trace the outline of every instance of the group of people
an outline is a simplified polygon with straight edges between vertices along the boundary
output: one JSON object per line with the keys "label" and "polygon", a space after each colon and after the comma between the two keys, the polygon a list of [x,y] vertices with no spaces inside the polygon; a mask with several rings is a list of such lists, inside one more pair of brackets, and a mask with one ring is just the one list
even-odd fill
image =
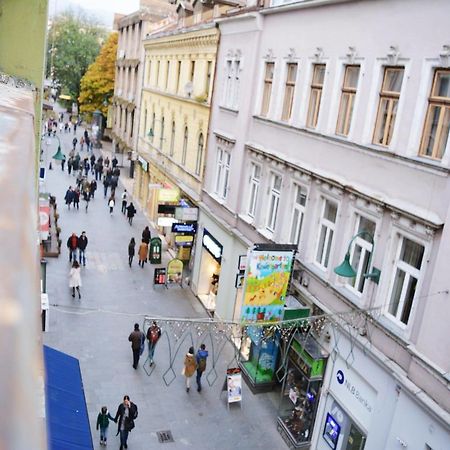
{"label": "group of people", "polygon": [[[141,243],[138,250],[138,254],[139,260],[138,265],[142,268],[144,268],[144,264],[150,259],[149,246],[151,238],[151,234],[150,230],[147,225],[142,232],[142,238]],[[128,262],[130,267],[131,267],[133,259],[135,255],[135,250],[136,244],[135,239],[136,238],[132,237],[128,245]],[[133,205],[131,203],[126,209]]]}
{"label": "group of people", "polygon": [[[79,237],[74,233],[68,238],[67,243],[67,247],[69,251],[69,262],[73,261],[72,266],[69,273],[69,287],[72,291],[72,297],[75,297],[75,290],[77,291],[79,299],[81,299],[81,294],[80,289],[82,284],[81,279],[81,275],[80,262],[84,267],[86,264],[86,248],[88,244],[88,239],[84,230]],[[77,257],[77,252],[78,254],[78,260]]]}

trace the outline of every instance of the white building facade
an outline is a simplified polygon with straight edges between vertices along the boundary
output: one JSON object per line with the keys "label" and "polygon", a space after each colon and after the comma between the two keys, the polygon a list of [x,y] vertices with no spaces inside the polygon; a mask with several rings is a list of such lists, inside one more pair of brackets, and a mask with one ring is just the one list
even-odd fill
{"label": "white building facade", "polygon": [[[449,336],[446,318],[450,317],[449,288],[446,266],[450,250],[450,237],[446,226],[449,212],[450,49],[446,23],[450,13],[450,4],[444,0],[425,5],[420,1],[380,0],[370,2],[356,1],[300,2],[268,7],[219,20],[221,35],[209,135],[204,190],[199,221],[199,233],[206,229],[220,246],[222,257],[218,290],[215,294],[215,314],[224,319],[239,319],[241,289],[234,288],[239,258],[253,242],[297,243],[298,250],[293,282],[302,302],[326,313],[367,311],[366,322],[353,327],[357,332],[342,332],[338,344],[332,332],[330,342],[319,338],[330,353],[313,429],[308,431],[310,448],[361,449],[450,449]],[[204,248],[198,245],[191,284],[196,295],[205,295]],[[348,251],[355,278],[339,277],[334,271]],[[332,422],[340,429],[336,442],[332,442]]]}

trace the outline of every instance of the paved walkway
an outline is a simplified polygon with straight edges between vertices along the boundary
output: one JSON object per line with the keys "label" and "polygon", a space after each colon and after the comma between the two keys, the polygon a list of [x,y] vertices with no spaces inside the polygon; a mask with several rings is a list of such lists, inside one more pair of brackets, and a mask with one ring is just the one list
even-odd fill
{"label": "paved walkway", "polygon": [[[132,353],[127,339],[135,322],[142,323],[145,314],[169,317],[206,317],[204,309],[188,288],[156,289],[152,287],[153,267],[147,265],[142,270],[135,259],[132,269],[127,266],[127,246],[132,235],[139,244],[143,228],[149,223],[142,212],[138,212],[131,227],[120,211],[120,204],[116,205],[114,213],[110,216],[101,183],[87,213],[81,200],[79,211],[66,208],[63,198],[67,187],[75,184],[75,177],[61,170],[60,165],[53,165],[53,171],[47,171],[46,189],[57,197],[63,243],[60,258],[48,258],[47,275],[47,289],[51,306],[49,331],[44,334],[45,344],[79,358],[82,373],[95,450],[103,447],[99,446],[99,435],[95,428],[96,418],[101,406],[107,405],[113,415],[124,394],[128,394],[139,407],[139,417],[128,441],[130,450],[147,450],[161,447],[175,449],[193,448],[197,450],[224,449],[284,449],[285,445],[276,429],[276,416],[279,393],[253,395],[244,383],[242,408],[235,404],[228,410],[221,389],[227,364],[231,361],[231,351],[220,360],[217,369],[220,376],[212,388],[206,383],[201,395],[194,389],[187,395],[181,373],[183,355],[179,354],[179,361],[174,366],[178,378],[167,388],[161,375],[168,367],[167,347],[162,342],[155,352],[156,366],[150,378],[140,365],[137,371],[132,368]],[[82,269],[82,300],[72,299],[68,284],[69,263],[66,242],[72,232],[79,233],[86,231],[89,242],[87,249],[87,264]],[[171,430],[175,442],[162,444],[158,442],[156,431]],[[119,448],[119,439],[115,437],[116,425],[112,422],[109,432],[108,448]],[[64,153],[69,154],[73,135],[60,134]],[[57,139],[50,138],[47,155],[55,154]],[[120,198],[123,187],[119,186],[116,198]],[[83,130],[79,129],[77,134],[79,139]],[[165,253],[164,262],[169,259]]]}

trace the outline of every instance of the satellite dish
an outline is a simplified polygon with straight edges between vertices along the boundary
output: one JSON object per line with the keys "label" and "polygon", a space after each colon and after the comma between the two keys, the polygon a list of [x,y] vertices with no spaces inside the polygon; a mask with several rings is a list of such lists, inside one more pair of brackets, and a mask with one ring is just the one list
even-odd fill
{"label": "satellite dish", "polygon": [[189,98],[192,95],[193,91],[193,83],[190,81],[186,83],[184,88],[185,92],[185,93]]}

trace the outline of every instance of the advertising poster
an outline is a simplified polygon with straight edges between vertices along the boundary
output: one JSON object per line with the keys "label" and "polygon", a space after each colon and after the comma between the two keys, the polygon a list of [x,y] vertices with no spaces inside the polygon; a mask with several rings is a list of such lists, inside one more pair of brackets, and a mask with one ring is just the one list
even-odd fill
{"label": "advertising poster", "polygon": [[241,372],[239,368],[227,369],[227,393],[228,403],[239,402],[242,400],[242,381]]}
{"label": "advertising poster", "polygon": [[173,259],[168,263],[167,270],[167,283],[170,284],[182,284],[183,264],[182,260],[177,259]]}
{"label": "advertising poster", "polygon": [[292,268],[294,255],[293,251],[261,251],[253,250],[248,253],[243,303],[241,314],[241,321],[257,322],[260,321],[278,321],[282,319],[283,315],[283,309]]}

